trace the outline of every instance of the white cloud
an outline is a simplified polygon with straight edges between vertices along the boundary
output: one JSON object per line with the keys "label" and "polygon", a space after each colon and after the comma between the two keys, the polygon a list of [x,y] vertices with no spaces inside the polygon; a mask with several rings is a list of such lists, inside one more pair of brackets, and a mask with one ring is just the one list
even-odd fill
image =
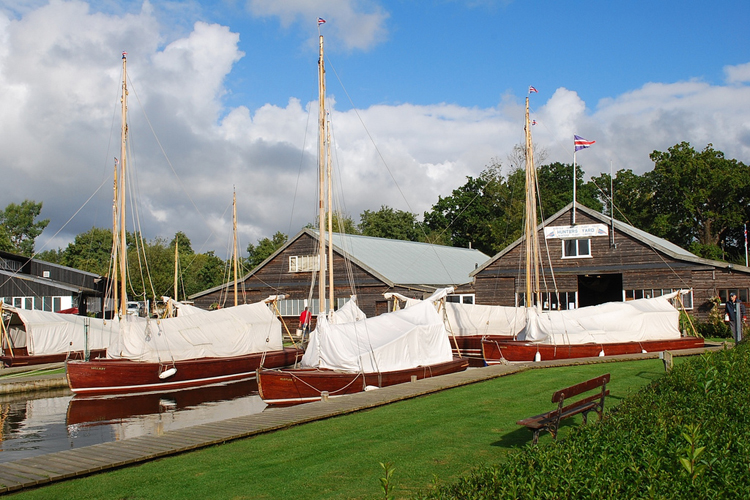
{"label": "white cloud", "polygon": [[[135,186],[144,236],[170,238],[178,231],[185,231],[197,251],[215,250],[225,258],[230,227],[232,188],[236,186],[242,246],[281,231],[292,235],[316,217],[316,105],[291,96],[286,106],[223,108],[225,80],[243,54],[238,47],[238,35],[221,25],[198,22],[185,34],[167,37],[147,3],[135,13],[111,14],[92,12],[86,3],[54,1],[13,18],[0,14],[0,174],[14,185],[3,192],[0,207],[26,198],[44,202],[42,216],[53,221],[38,241],[38,247],[50,238],[98,187],[98,194],[49,245],[55,249],[93,226],[108,227],[111,223],[111,179],[113,156],[119,156],[119,107],[120,51],[128,50],[128,71],[133,84],[129,100]],[[420,214],[471,176],[476,177],[494,157],[504,161],[514,145],[523,142],[523,104],[520,98],[506,95],[499,106],[486,109],[445,104],[419,105],[374,105],[363,110],[338,112],[335,99],[330,98],[336,150],[334,156],[343,207],[356,221],[363,210],[377,210],[382,204]],[[742,74],[749,65],[738,65],[727,71],[730,86],[713,85],[700,81],[653,83],[590,106],[573,90],[560,88],[545,102],[537,95],[532,95],[532,116],[540,123],[533,128],[535,143],[548,151],[547,161],[572,162],[572,134],[579,134],[597,143],[576,157],[588,176],[608,170],[612,159],[615,169],[630,168],[639,174],[653,167],[648,154],[687,140],[700,150],[709,142],[728,156],[747,163],[750,159],[750,90]],[[313,2],[291,2],[288,12],[272,3],[250,2],[257,15],[275,15],[296,24],[306,9],[315,17]],[[346,3],[352,16],[361,10],[356,3]],[[150,134],[152,126],[161,143]]]}
{"label": "white cloud", "polygon": [[286,29],[293,25],[306,32],[312,33],[316,28],[316,20],[320,17],[327,21],[322,29],[325,33],[342,42],[344,46],[350,49],[368,49],[384,40],[388,34],[384,23],[390,15],[379,5],[356,0],[247,0],[247,8],[256,17],[276,17]]}
{"label": "white cloud", "polygon": [[726,81],[731,84],[738,83],[745,83],[750,82],[750,62],[747,63],[733,66],[728,66],[724,67],[724,71],[726,75]]}

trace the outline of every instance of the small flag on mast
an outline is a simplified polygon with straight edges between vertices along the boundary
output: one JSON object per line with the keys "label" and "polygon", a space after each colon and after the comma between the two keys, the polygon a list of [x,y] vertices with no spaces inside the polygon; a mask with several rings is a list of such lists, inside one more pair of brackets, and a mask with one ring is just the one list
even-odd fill
{"label": "small flag on mast", "polygon": [[319,26],[326,23],[326,20],[320,17],[318,17],[317,23],[318,21],[318,26]]}
{"label": "small flag on mast", "polygon": [[574,135],[574,143],[575,151],[582,149],[588,148],[596,142],[597,141],[589,141],[577,135]]}
{"label": "small flag on mast", "polygon": [[537,123],[537,121],[536,120],[532,120],[531,125],[536,125]]}
{"label": "small flag on mast", "polygon": [[529,86],[529,94],[532,93],[538,93],[537,89],[535,87],[531,86]]}

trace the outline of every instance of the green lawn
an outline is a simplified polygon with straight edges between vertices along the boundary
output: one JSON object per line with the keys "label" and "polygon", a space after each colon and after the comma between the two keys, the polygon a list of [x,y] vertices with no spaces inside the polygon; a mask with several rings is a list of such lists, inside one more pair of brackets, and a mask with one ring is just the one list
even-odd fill
{"label": "green lawn", "polygon": [[[514,424],[519,419],[552,409],[551,396],[555,390],[608,372],[612,374],[608,407],[615,405],[642,386],[663,375],[663,363],[658,359],[532,370],[354,414],[321,421],[114,471],[51,485],[17,494],[13,498],[146,499],[220,498],[225,499],[325,499],[382,498],[379,483],[382,472],[379,462],[391,462],[395,468],[396,498],[407,498],[436,482],[453,481],[477,465],[501,461],[513,449],[531,442],[531,432]],[[561,438],[581,420],[570,419],[561,430]],[[542,435],[540,445],[550,442],[550,435]]]}

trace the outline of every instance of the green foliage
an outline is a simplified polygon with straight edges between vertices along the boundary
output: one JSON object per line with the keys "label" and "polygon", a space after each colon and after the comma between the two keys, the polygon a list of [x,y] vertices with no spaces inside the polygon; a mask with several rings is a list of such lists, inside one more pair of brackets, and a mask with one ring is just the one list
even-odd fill
{"label": "green foliage", "polygon": [[384,496],[384,500],[391,500],[395,498],[393,493],[395,489],[392,478],[395,468],[390,462],[380,462],[380,465],[383,470],[383,476],[379,478],[380,486]]}
{"label": "green foliage", "polygon": [[280,232],[276,232],[272,239],[266,238],[258,240],[258,245],[249,244],[247,248],[248,256],[246,261],[249,268],[254,268],[261,263],[278,249],[285,244],[288,239],[287,235]]}
{"label": "green foliage", "polygon": [[456,483],[423,495],[419,498],[446,499],[510,498],[515,499],[559,498],[650,498],[671,499],[694,498],[746,498],[750,484],[750,345],[742,342],[734,349],[705,354],[675,366],[672,371],[624,402],[600,423],[576,428],[567,438],[546,446],[526,447],[502,464],[482,467]]}
{"label": "green foliage", "polygon": [[376,211],[365,210],[360,216],[360,221],[359,228],[362,234],[366,236],[413,241],[423,241],[424,239],[420,226],[415,214],[391,208],[386,206],[381,206],[380,210]]}
{"label": "green foliage", "polygon": [[88,231],[77,235],[72,243],[62,252],[59,263],[66,266],[105,276],[109,275],[113,243],[112,230],[93,227]]}
{"label": "green foliage", "polygon": [[174,249],[176,241],[178,245],[178,252],[179,256],[184,256],[193,255],[194,251],[192,248],[190,240],[182,231],[178,231],[172,240],[169,244],[169,248]]}
{"label": "green foliage", "polygon": [[34,222],[41,212],[42,204],[29,200],[25,200],[19,205],[11,202],[0,214],[0,250],[8,251],[31,257],[34,253],[35,240],[49,224],[49,219]]}
{"label": "green foliage", "polygon": [[665,238],[685,248],[696,241],[702,245],[718,245],[723,241],[727,249],[739,253],[739,242],[736,238],[728,238],[731,229],[741,228],[748,215],[747,205],[750,200],[750,169],[742,163],[724,158],[724,154],[708,144],[703,151],[698,152],[685,141],[672,147],[666,152],[654,151],[650,156],[654,163],[654,170],[645,174],[653,189],[653,212],[660,216],[658,227],[643,227],[648,231]]}
{"label": "green foliage", "polygon": [[[541,206],[541,212],[540,216],[545,218],[551,216],[573,201],[573,185],[572,181],[573,171],[573,165],[556,162],[539,167],[537,172],[539,188],[539,195]],[[576,201],[581,204],[597,211],[602,211],[602,204],[599,198],[599,189],[591,183],[583,183],[584,170],[578,165],[576,181]]]}

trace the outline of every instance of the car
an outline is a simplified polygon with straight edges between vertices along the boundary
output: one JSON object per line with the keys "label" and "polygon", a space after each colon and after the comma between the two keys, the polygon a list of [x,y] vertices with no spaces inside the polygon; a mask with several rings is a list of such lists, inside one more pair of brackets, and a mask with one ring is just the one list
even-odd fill
{"label": "car", "polygon": [[139,316],[141,310],[139,302],[135,301],[128,301],[127,304],[127,311],[126,309],[127,314],[132,315]]}

